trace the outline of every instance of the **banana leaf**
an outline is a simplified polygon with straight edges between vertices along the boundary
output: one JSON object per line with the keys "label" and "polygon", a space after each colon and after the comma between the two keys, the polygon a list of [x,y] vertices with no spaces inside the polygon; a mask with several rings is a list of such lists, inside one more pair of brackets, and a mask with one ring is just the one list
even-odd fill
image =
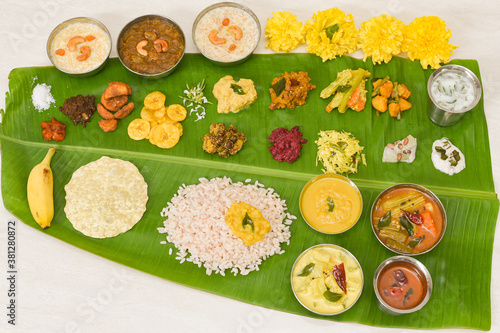
{"label": "banana leaf", "polygon": [[[483,100],[454,127],[438,127],[428,119],[426,82],[432,71],[422,69],[419,63],[395,57],[389,64],[377,65],[348,57],[322,63],[319,57],[307,54],[255,55],[243,64],[233,67],[217,67],[198,54],[186,54],[177,70],[169,77],[159,80],[143,79],[127,71],[117,59],[111,59],[102,72],[92,77],[83,79],[68,76],[51,67],[20,68],[11,71],[6,106],[0,131],[2,158],[2,192],[5,207],[27,225],[94,254],[177,283],[257,305],[310,317],[388,327],[421,328],[470,328],[488,330],[491,325],[490,285],[493,242],[499,206],[493,183],[490,153]],[[291,213],[299,217],[291,226],[292,237],[289,245],[282,246],[286,253],[266,259],[258,270],[246,276],[216,275],[207,276],[204,269],[187,262],[182,264],[169,254],[170,244],[159,244],[166,238],[156,230],[164,224],[160,213],[181,185],[196,183],[200,177],[212,178],[226,175],[236,181],[255,180],[275,189],[287,203]],[[372,232],[369,213],[375,197],[386,187],[400,182],[412,182],[428,187],[441,199],[449,217],[446,235],[436,249],[417,257],[429,270],[433,278],[434,287],[431,299],[423,309],[415,313],[402,316],[389,316],[378,308],[373,288],[373,275],[379,263],[395,254],[381,245]],[[137,166],[148,184],[149,199],[145,216],[132,230],[111,239],[92,239],[74,230],[64,213],[65,197],[64,186],[77,168],[104,155],[129,160]],[[324,235],[313,230],[301,219],[298,204],[300,191],[309,179],[323,172],[315,160],[317,149],[315,144],[319,131],[330,129],[350,131],[365,148],[367,166],[360,166],[357,173],[349,176],[360,188],[363,198],[363,212],[358,224],[341,235]],[[332,317],[316,315],[303,308],[295,299],[290,284],[290,271],[297,256],[308,247],[321,243],[339,244],[357,257],[364,271],[364,289],[359,300],[349,311]],[[406,84],[412,93],[409,100],[414,106],[398,121],[387,114],[377,116],[368,102],[364,111],[341,114],[324,112],[329,100],[320,99],[319,94],[343,69],[362,67],[372,74],[370,80],[388,75],[394,80]],[[207,82],[206,95],[213,105],[207,105],[207,118],[196,122],[192,114],[183,123],[185,134],[173,149],[164,150],[150,144],[147,140],[135,141],[129,138],[126,130],[129,123],[139,116],[144,97],[150,92],[160,89],[167,97],[167,104],[180,103],[186,84],[195,85],[205,77]],[[120,121],[116,132],[104,133],[96,123],[100,118],[96,113],[86,128],[75,126],[57,108],[69,97],[79,94],[100,96],[110,80],[127,82],[133,89],[131,100],[137,105],[131,115]],[[58,148],[51,164],[54,176],[55,217],[50,228],[42,231],[31,216],[26,197],[26,183],[30,170],[42,160],[49,146]],[[307,71],[317,88],[310,92],[306,105],[292,109],[270,111],[270,82],[286,71]],[[254,80],[259,100],[238,114],[218,114],[211,88],[224,75]],[[234,124],[249,140],[237,155],[225,159],[204,153],[201,139],[208,131],[211,123]],[[308,141],[303,147],[300,158],[293,164],[275,161],[268,150],[271,131],[278,127],[291,128],[298,125]],[[436,170],[430,158],[432,142],[445,136],[465,153],[467,167],[460,174],[449,176]],[[381,162],[383,147],[409,134],[417,138],[419,143],[415,163],[386,164]],[[32,89],[36,83],[50,84],[57,104],[47,111],[37,112],[31,102]],[[66,139],[59,143],[42,141],[41,121],[50,121],[53,116],[67,125]],[[456,60],[452,62],[467,67],[480,77],[478,63],[473,60]]]}

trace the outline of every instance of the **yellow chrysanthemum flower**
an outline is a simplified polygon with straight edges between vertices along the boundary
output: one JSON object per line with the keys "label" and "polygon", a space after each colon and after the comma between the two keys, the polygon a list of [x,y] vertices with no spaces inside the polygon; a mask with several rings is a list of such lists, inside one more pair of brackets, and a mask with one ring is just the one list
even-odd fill
{"label": "yellow chrysanthemum flower", "polygon": [[358,30],[355,26],[353,16],[349,14],[347,15],[341,10],[337,8],[330,9],[316,12],[312,17],[313,20],[308,20],[305,25],[306,33],[306,43],[308,44],[307,51],[321,57],[324,62],[331,59],[356,51],[358,39]]}
{"label": "yellow chrysanthemum flower", "polygon": [[385,14],[375,17],[373,17],[368,21],[361,24],[359,36],[359,45],[365,54],[364,61],[366,61],[367,57],[371,56],[373,64],[379,64],[383,61],[387,63],[392,59],[392,57],[402,52],[402,44],[404,40],[403,29],[404,31],[404,23],[394,17]]}
{"label": "yellow chrysanthemum flower", "polygon": [[447,63],[454,50],[457,46],[449,44],[449,40],[452,35],[450,30],[446,28],[445,22],[437,16],[424,16],[415,19],[410,25],[405,28],[404,34],[405,38],[402,50],[408,52],[408,56],[412,60],[418,59],[425,70],[429,66],[434,69],[439,68],[441,63]]}
{"label": "yellow chrysanthemum flower", "polygon": [[271,49],[276,52],[288,52],[297,48],[299,44],[304,43],[304,28],[301,22],[297,21],[296,16],[289,12],[282,11],[284,12],[273,12],[273,17],[267,20],[267,24],[265,29],[266,33],[265,35],[269,40],[266,45],[266,47]]}

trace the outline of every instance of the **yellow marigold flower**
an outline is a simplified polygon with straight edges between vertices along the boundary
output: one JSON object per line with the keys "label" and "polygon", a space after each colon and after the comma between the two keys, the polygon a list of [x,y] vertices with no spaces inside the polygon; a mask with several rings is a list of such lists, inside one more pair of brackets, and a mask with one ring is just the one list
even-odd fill
{"label": "yellow marigold flower", "polygon": [[377,17],[373,17],[368,21],[361,24],[359,36],[359,46],[365,52],[364,62],[371,55],[373,64],[379,64],[383,61],[387,63],[397,54],[401,53],[402,44],[404,40],[403,29],[404,31],[404,23],[394,17],[384,14]]}
{"label": "yellow marigold flower", "polygon": [[323,11],[318,11],[312,17],[313,20],[308,20],[305,25],[306,33],[306,43],[308,44],[307,51],[321,57],[324,62],[331,59],[356,51],[358,39],[358,30],[355,26],[353,16],[349,14],[347,15],[341,10],[337,8],[333,8]]}
{"label": "yellow marigold flower", "polygon": [[271,49],[276,52],[288,52],[295,49],[299,44],[304,43],[304,28],[301,22],[297,21],[296,16],[289,12],[282,11],[284,12],[273,12],[273,18],[267,19],[267,24],[265,29],[266,33],[265,35],[269,40],[266,45],[266,47]]}
{"label": "yellow marigold flower", "polygon": [[449,44],[449,39],[452,35],[450,29],[447,30],[445,22],[437,16],[424,16],[415,19],[410,25],[405,28],[404,34],[405,38],[402,50],[408,52],[408,55],[411,60],[419,59],[422,66],[425,70],[429,66],[434,69],[439,68],[441,62],[447,63],[454,50],[457,46]]}

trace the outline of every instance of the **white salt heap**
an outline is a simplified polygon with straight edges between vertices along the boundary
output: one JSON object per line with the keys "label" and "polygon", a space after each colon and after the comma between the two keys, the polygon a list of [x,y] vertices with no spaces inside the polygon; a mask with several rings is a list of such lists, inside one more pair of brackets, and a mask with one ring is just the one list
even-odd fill
{"label": "white salt heap", "polygon": [[52,103],[55,103],[55,100],[51,93],[51,86],[45,85],[47,84],[41,83],[43,84],[38,84],[33,90],[32,97],[32,101],[35,108],[40,112],[41,112],[48,109]]}

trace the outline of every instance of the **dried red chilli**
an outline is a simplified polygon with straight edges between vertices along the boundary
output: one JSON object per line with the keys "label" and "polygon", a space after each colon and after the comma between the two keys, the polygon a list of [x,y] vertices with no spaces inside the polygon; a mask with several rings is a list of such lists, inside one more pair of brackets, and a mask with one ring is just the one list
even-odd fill
{"label": "dried red chilli", "polygon": [[344,263],[342,263],[338,265],[334,265],[332,273],[339,287],[341,288],[344,293],[347,293],[346,282],[346,276],[345,272]]}
{"label": "dried red chilli", "polygon": [[409,212],[402,210],[403,215],[411,222],[415,224],[420,225],[423,223],[422,217],[420,215]]}

